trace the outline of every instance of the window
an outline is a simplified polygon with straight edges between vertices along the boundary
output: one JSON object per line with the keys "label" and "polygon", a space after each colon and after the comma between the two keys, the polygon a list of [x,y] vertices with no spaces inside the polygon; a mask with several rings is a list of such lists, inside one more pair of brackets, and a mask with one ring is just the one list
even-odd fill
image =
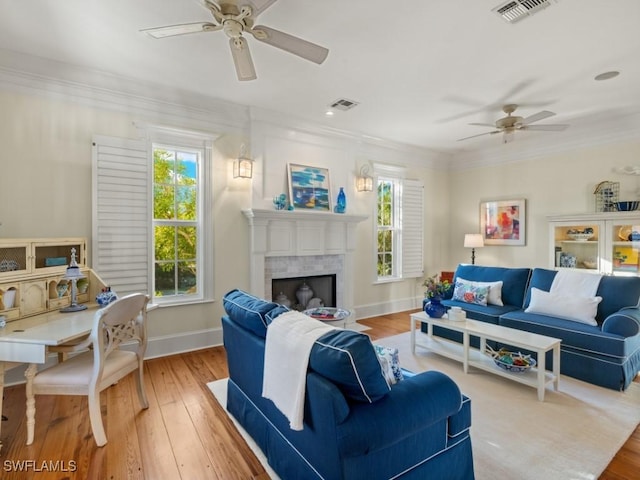
{"label": "window", "polygon": [[398,211],[399,200],[398,196],[399,192],[399,185],[391,179],[383,178],[379,178],[377,184],[377,275],[379,280],[397,277],[399,276],[398,267],[398,239],[400,230],[399,221],[400,216]]}
{"label": "window", "polygon": [[172,146],[153,145],[153,229],[154,235],[153,262],[154,268],[153,287],[154,297],[166,297],[174,295],[197,295],[199,274],[197,264],[199,245],[198,241],[200,228],[199,224],[200,212],[198,194],[199,177],[198,172],[201,162],[202,152],[196,150],[178,149]]}
{"label": "window", "polygon": [[95,137],[93,151],[93,211],[92,266],[104,281],[120,296],[135,292],[148,293],[158,304],[175,304],[195,302],[213,299],[213,256],[211,236],[213,231],[211,212],[211,145],[214,137],[177,130],[148,127],[148,140],[134,140],[106,137]]}
{"label": "window", "polygon": [[424,215],[423,206],[423,199],[424,189],[421,182],[388,176],[378,176],[377,182],[376,225],[376,261],[377,281],[382,282],[410,278],[423,277],[423,219]]}

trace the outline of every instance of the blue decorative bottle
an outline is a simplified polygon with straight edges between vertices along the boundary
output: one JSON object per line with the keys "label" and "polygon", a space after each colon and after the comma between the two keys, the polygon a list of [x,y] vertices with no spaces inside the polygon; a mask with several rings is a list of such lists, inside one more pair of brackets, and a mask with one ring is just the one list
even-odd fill
{"label": "blue decorative bottle", "polygon": [[337,203],[335,208],[333,209],[337,213],[345,213],[346,209],[346,195],[345,195],[343,187],[340,187],[340,189],[337,198]]}

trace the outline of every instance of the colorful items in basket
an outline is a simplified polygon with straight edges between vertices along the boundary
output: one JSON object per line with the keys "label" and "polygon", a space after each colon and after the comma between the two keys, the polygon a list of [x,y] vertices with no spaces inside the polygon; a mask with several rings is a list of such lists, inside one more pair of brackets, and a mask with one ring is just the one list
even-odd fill
{"label": "colorful items in basket", "polygon": [[568,236],[575,241],[586,241],[594,236],[594,228],[588,227],[583,230],[571,229],[566,232]]}
{"label": "colorful items in basket", "polygon": [[522,373],[527,371],[531,368],[536,366],[537,362],[529,355],[525,355],[520,352],[510,352],[503,348],[497,351],[493,350],[491,347],[487,346],[487,354],[493,358],[495,364],[504,370],[515,373]]}
{"label": "colorful items in basket", "polygon": [[342,320],[346,318],[350,315],[350,311],[338,308],[330,307],[322,307],[318,308],[310,309],[301,312],[313,318],[324,321]]}

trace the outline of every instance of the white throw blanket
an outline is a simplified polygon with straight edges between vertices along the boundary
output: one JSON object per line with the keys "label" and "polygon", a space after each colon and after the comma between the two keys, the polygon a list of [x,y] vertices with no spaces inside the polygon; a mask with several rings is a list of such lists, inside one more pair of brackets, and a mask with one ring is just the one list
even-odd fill
{"label": "white throw blanket", "polygon": [[314,343],[319,337],[336,328],[296,311],[292,311],[281,314],[268,326],[266,337],[262,397],[272,400],[275,405],[288,419],[292,430],[303,430],[303,424],[306,378],[309,356]]}
{"label": "white throw blanket", "polygon": [[572,270],[559,270],[555,276],[550,289],[550,293],[566,296],[595,297],[602,275],[583,272]]}

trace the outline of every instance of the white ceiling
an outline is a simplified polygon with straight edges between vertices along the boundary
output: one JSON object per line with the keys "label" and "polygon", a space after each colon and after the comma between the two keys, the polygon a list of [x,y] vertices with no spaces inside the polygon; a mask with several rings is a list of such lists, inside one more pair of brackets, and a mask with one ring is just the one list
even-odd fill
{"label": "white ceiling", "polygon": [[[515,24],[509,24],[491,10],[503,2],[496,0],[279,0],[260,15],[257,22],[327,47],[331,53],[321,66],[247,37],[259,79],[247,82],[237,81],[227,39],[222,32],[203,33],[156,40],[138,30],[170,24],[213,20],[209,12],[195,0],[0,0],[0,59],[22,57],[15,52],[146,82],[150,82],[283,114],[360,134],[459,155],[501,146],[501,135],[487,135],[461,142],[456,139],[492,130],[469,122],[490,123],[503,116],[501,106],[508,102],[522,105],[516,113],[525,117],[545,109],[558,114],[539,123],[570,123],[565,132],[518,132],[513,144],[575,142],[588,138],[637,135],[640,131],[640,0],[552,0],[549,7]],[[327,106],[341,97],[361,103],[356,109],[326,117]],[[619,77],[606,81],[594,81],[595,75],[612,70],[620,71]]]}

